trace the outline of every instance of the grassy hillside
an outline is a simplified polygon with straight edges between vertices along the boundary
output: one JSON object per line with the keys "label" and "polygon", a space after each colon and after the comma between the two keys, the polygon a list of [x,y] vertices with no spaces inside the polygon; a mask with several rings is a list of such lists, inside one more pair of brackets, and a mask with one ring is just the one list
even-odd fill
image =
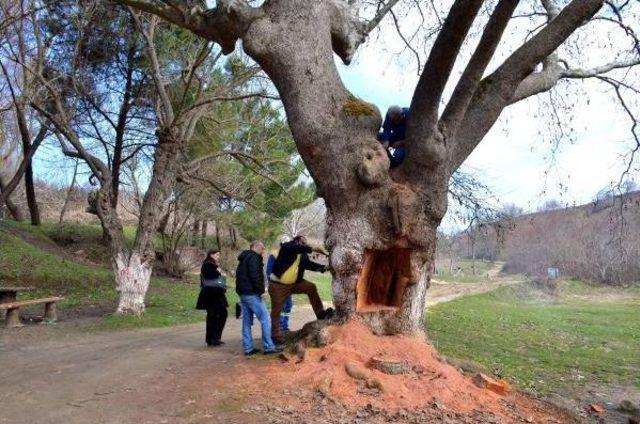
{"label": "grassy hillside", "polygon": [[[57,295],[66,297],[59,305],[61,320],[68,320],[81,317],[99,317],[98,321],[91,323],[99,328],[153,327],[186,323],[203,320],[203,312],[193,309],[199,288],[196,284],[180,282],[162,278],[153,277],[147,300],[147,311],[142,318],[112,315],[116,305],[117,297],[112,271],[108,266],[108,250],[100,243],[101,232],[99,227],[74,225],[45,225],[39,228],[4,220],[0,225],[0,286],[33,286],[37,291],[19,295],[21,299]],[[81,249],[90,260],[77,262],[74,252]],[[41,307],[25,308],[25,314],[41,314]],[[126,230],[129,239],[133,238],[133,231]],[[93,255],[86,255],[86,250],[92,250]]]}
{"label": "grassy hillside", "polygon": [[[91,225],[47,224],[37,227],[11,221],[0,221],[0,286],[34,286],[36,291],[20,294],[20,299],[54,296],[66,297],[59,305],[61,321],[87,317],[99,317],[90,324],[100,329],[110,329],[144,327],[158,327],[196,322],[204,319],[204,312],[193,309],[199,290],[197,275],[183,281],[153,277],[147,298],[147,310],[142,318],[113,315],[118,299],[112,272],[110,268],[108,248],[102,243],[102,233],[100,227]],[[320,294],[324,301],[331,301],[330,279],[329,274],[308,273],[307,277],[318,284]],[[233,289],[234,281],[230,277],[227,297],[232,308],[238,299]],[[24,315],[42,315],[41,306],[24,309]],[[136,230],[129,226],[125,231],[128,242],[132,243]],[[296,304],[308,303],[306,296],[295,296]]]}
{"label": "grassy hillside", "polygon": [[583,389],[587,385],[632,385],[640,389],[640,288],[616,289],[588,286],[582,282],[563,282],[557,290],[549,292],[526,286],[505,287],[490,293],[462,298],[434,306],[427,311],[426,324],[428,335],[439,351],[452,358],[474,361],[492,373],[513,380],[519,387],[531,389],[544,394]]}

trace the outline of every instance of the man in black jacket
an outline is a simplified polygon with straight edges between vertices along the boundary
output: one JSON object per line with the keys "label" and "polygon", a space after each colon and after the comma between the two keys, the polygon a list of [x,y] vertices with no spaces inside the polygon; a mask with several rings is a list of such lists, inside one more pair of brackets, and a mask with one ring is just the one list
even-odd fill
{"label": "man in black jacket", "polygon": [[[270,276],[269,293],[271,300],[271,321],[277,323],[287,298],[290,294],[307,294],[317,319],[324,319],[330,317],[333,312],[331,308],[325,310],[315,284],[304,279],[304,270],[325,272],[327,268],[323,265],[310,260],[308,254],[313,252],[313,248],[308,245],[305,236],[298,235],[291,242],[282,243]],[[271,329],[272,339],[277,343],[281,343],[280,329],[279,325],[273,325]]]}
{"label": "man in black jacket", "polygon": [[259,352],[253,345],[253,339],[251,329],[254,314],[261,323],[264,354],[277,353],[283,351],[274,345],[271,336],[271,320],[264,302],[266,296],[263,260],[262,255],[266,246],[260,241],[254,241],[248,250],[243,251],[238,257],[239,263],[236,272],[236,291],[240,297],[243,317],[242,338],[244,353],[248,356]]}

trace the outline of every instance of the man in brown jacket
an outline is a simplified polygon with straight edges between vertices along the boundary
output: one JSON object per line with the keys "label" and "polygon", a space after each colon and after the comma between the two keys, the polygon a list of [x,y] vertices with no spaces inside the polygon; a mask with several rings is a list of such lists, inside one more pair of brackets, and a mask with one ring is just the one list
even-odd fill
{"label": "man in brown jacket", "polygon": [[[305,236],[297,235],[292,241],[281,244],[272,272],[269,276],[269,293],[271,300],[271,323],[278,323],[285,301],[290,294],[306,294],[318,319],[329,318],[334,313],[332,308],[325,309],[320,298],[315,284],[304,279],[304,270],[310,270],[324,273],[328,269],[324,265],[311,261],[307,255],[315,250],[308,245]],[[276,344],[282,343],[279,325],[272,325],[272,338]]]}

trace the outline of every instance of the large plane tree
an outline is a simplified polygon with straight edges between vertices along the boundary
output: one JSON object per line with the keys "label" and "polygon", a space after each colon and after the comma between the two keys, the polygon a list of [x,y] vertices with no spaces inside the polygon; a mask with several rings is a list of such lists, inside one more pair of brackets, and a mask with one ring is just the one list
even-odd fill
{"label": "large plane tree", "polygon": [[[579,28],[596,18],[617,22],[623,13],[636,5],[629,1],[579,0],[565,1],[541,0],[533,14],[518,13],[518,20],[532,36],[514,46],[515,40],[504,31],[516,16],[519,0],[459,0],[434,2],[449,10],[434,39],[413,95],[406,139],[407,152],[404,164],[390,172],[386,151],[375,138],[381,123],[381,113],[373,106],[353,96],[341,81],[334,58],[334,53],[347,65],[372,30],[388,15],[398,20],[392,9],[401,1],[315,0],[268,0],[263,2],[236,0],[218,0],[214,3],[183,0],[117,0],[124,5],[157,15],[220,45],[225,54],[235,50],[240,41],[245,52],[267,73],[280,94],[297,147],[327,207],[327,244],[333,276],[333,298],[339,317],[345,319],[359,314],[377,333],[412,333],[421,330],[430,265],[434,259],[437,228],[447,209],[448,185],[453,174],[487,134],[506,106],[551,89],[564,78],[607,77],[609,72],[639,64],[638,44],[632,28],[620,23],[636,41],[636,48],[623,52],[613,61],[577,70],[555,52]],[[474,49],[468,57],[461,55],[475,21],[488,14]],[[508,43],[509,54],[501,63],[489,65],[498,49]],[[463,70],[457,80],[453,71],[457,59],[464,59]],[[534,14],[545,21],[537,27],[530,22]],[[450,78],[453,89],[450,95],[443,95]],[[366,21],[360,15],[366,11],[374,11]],[[575,42],[589,42],[588,33]]]}

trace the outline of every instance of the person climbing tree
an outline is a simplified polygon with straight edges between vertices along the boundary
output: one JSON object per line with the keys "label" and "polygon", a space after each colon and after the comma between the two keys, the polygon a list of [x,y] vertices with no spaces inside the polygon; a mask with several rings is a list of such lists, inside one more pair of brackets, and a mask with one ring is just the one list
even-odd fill
{"label": "person climbing tree", "polygon": [[404,144],[407,120],[409,113],[409,108],[402,108],[399,106],[395,105],[390,107],[387,112],[382,126],[382,130],[379,135],[379,139],[387,151],[390,159],[391,169],[401,164],[405,156],[405,148]]}
{"label": "person climbing tree", "polygon": [[[292,310],[293,306],[293,302],[292,295],[289,295],[286,299],[280,316],[279,323],[281,333],[289,332],[289,320]],[[279,253],[279,248],[270,251],[267,262],[266,267],[266,275],[268,276],[272,273],[273,267],[275,263]],[[282,243],[284,243],[288,240],[283,240]]]}
{"label": "person climbing tree", "polygon": [[[292,241],[282,244],[272,270],[269,276],[269,294],[271,298],[271,319],[273,323],[278,322],[287,298],[293,294],[306,294],[318,319],[329,318],[333,313],[333,309],[329,308],[325,310],[315,285],[304,279],[304,270],[310,270],[324,273],[328,269],[324,265],[311,261],[307,255],[315,250],[308,245],[305,236],[297,235]],[[272,325],[272,339],[277,343],[282,343],[280,325]],[[323,249],[314,249],[321,252]]]}

